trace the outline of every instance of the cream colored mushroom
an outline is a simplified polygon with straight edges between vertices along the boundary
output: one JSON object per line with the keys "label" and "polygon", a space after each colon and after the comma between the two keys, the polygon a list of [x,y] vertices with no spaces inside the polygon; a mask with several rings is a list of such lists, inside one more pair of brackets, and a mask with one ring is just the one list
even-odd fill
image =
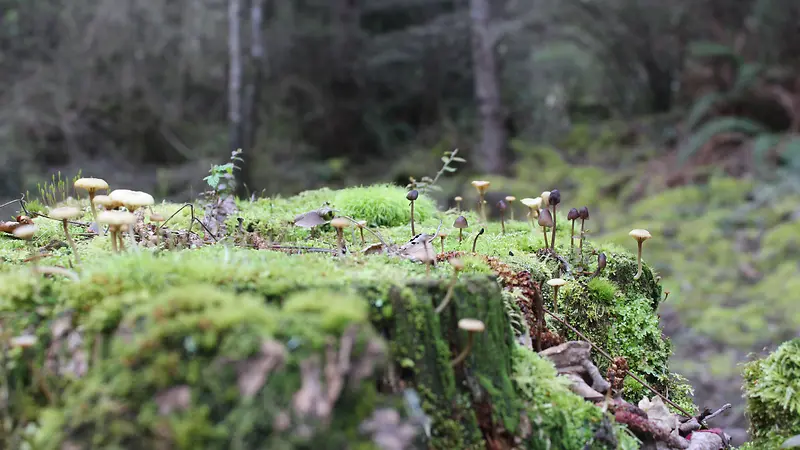
{"label": "cream colored mushroom", "polygon": [[66,206],[54,209],[49,214],[52,219],[61,220],[66,239],[72,250],[75,257],[76,264],[80,264],[80,257],[75,243],[69,233],[68,226],[68,221],[80,217],[82,213],[78,208]]}
{"label": "cream colored mushroom", "polygon": [[[123,227],[132,226],[135,222],[135,217],[131,212],[111,210],[109,211],[102,211],[98,216],[98,223],[109,225],[109,229],[113,251],[119,252],[117,243],[119,232],[123,230]],[[119,244],[122,245],[122,240],[119,238]]]}
{"label": "cream colored mushroom", "polygon": [[558,296],[558,291],[560,287],[565,285],[566,281],[561,278],[554,278],[547,281],[547,284],[552,287],[554,292],[553,297],[554,312],[558,314],[558,302],[557,304]]}
{"label": "cream colored mushroom", "polygon": [[77,190],[87,190],[89,197],[90,205],[92,212],[93,219],[97,222],[97,216],[93,200],[94,200],[95,194],[98,190],[106,190],[109,188],[108,184],[105,180],[98,178],[80,178],[74,182],[74,188]]}
{"label": "cream colored mushroom", "polygon": [[484,204],[486,203],[485,198],[485,194],[488,189],[490,185],[490,181],[480,180],[476,180],[471,182],[478,192],[479,196],[479,209],[481,218],[485,223],[486,219]]}
{"label": "cream colored mushroom", "polygon": [[637,242],[638,246],[638,254],[637,258],[638,268],[636,275],[634,276],[634,280],[638,280],[642,274],[642,249],[644,241],[648,240],[652,237],[649,231],[642,229],[634,229],[629,232],[630,236],[634,238]]}
{"label": "cream colored mushroom", "polygon": [[485,331],[485,324],[481,321],[476,319],[466,318],[458,321],[458,328],[468,332],[468,340],[467,345],[455,359],[451,361],[451,366],[455,366],[462,362],[469,354],[473,345],[474,337],[474,333],[481,333]]}

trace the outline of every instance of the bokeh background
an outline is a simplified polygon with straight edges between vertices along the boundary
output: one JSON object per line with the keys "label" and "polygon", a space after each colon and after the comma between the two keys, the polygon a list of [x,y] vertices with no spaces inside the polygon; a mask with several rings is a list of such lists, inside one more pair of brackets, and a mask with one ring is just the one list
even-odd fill
{"label": "bokeh background", "polygon": [[[405,185],[411,177],[435,176],[443,152],[457,148],[467,162],[438,181],[441,206],[451,206],[456,194],[475,204],[469,181],[477,176],[492,181],[490,204],[509,194],[522,198],[558,187],[567,206],[590,206],[592,235],[636,248],[626,231],[646,227],[655,237],[645,245],[644,258],[659,271],[670,294],[661,311],[664,328],[677,347],[673,366],[695,385],[697,403],[714,409],[729,401],[735,408],[719,424],[741,441],[747,425],[741,398],[740,363],[800,333],[800,2],[793,0],[172,0],[0,0],[0,202],[37,191],[57,173],[67,180],[77,173],[105,178],[116,187],[133,187],[176,202],[191,199],[207,188],[203,179],[212,164],[226,163],[232,149],[244,148],[241,195],[287,195],[311,188],[387,181]],[[15,211],[2,210],[3,220]]]}

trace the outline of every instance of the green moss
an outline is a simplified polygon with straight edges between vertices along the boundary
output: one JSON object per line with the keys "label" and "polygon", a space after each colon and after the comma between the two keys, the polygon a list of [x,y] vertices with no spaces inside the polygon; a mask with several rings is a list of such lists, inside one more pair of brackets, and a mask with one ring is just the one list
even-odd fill
{"label": "green moss", "polygon": [[[370,226],[399,226],[410,224],[410,203],[406,198],[407,191],[401,187],[390,185],[375,185],[371,186],[348,188],[337,192],[334,198],[334,206],[346,215],[362,220],[366,220]],[[424,221],[433,216],[437,209],[431,198],[421,194],[414,203],[415,209],[415,220]]]}
{"label": "green moss", "polygon": [[800,433],[800,339],[793,339],[782,344],[772,353],[764,359],[753,361],[745,365],[743,372],[745,381],[744,392],[747,403],[747,415],[751,423],[750,433],[753,438],[753,448],[769,450],[778,448],[782,441]]}
{"label": "green moss", "polygon": [[283,304],[283,309],[288,312],[313,313],[321,317],[321,329],[327,333],[340,333],[349,325],[353,323],[364,323],[367,318],[366,301],[353,293],[334,292],[322,289],[310,289],[288,296]]}

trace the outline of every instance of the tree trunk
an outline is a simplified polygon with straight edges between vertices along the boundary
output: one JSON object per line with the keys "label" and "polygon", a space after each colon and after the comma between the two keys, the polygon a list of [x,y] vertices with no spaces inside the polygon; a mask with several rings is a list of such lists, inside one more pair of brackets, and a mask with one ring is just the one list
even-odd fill
{"label": "tree trunk", "polygon": [[230,151],[242,148],[243,142],[242,113],[242,60],[241,35],[241,0],[229,0],[228,17],[229,33],[228,37],[229,57],[228,102],[229,134]]}
{"label": "tree trunk", "polygon": [[252,166],[255,154],[255,146],[257,133],[260,122],[259,111],[259,105],[261,94],[261,88],[266,61],[265,50],[262,31],[264,19],[264,7],[267,0],[252,0],[250,12],[251,39],[250,54],[250,65],[252,69],[245,91],[246,114],[243,120],[243,138],[244,160],[242,164],[240,175],[240,182],[237,187],[238,194],[243,197],[249,195],[252,184]]}
{"label": "tree trunk", "polygon": [[505,160],[505,150],[507,142],[507,137],[501,103],[497,66],[494,53],[494,43],[490,33],[490,7],[489,0],[470,0],[470,11],[472,34],[472,49],[476,96],[481,120],[481,139],[477,159],[480,164],[480,169],[487,173],[502,173],[506,167]]}

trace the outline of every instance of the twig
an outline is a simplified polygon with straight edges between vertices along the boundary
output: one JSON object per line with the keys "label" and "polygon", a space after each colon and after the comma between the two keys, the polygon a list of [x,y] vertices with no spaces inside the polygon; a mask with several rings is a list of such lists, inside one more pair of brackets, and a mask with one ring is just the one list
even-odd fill
{"label": "twig", "polygon": [[59,267],[38,266],[33,269],[38,273],[45,274],[58,275],[62,275],[70,279],[75,282],[79,282],[79,278],[77,274],[71,270]]}
{"label": "twig", "polygon": [[[608,360],[613,363],[613,358],[607,353],[596,345],[584,335],[571,325],[544,307],[545,312],[567,327],[581,338],[587,342],[597,351]],[[627,374],[636,381],[682,413],[687,417],[692,417],[692,415],[653,388],[629,370],[628,370]]]}
{"label": "twig", "polygon": [[718,416],[724,412],[732,407],[732,405],[728,403],[724,405],[720,408],[712,413],[704,417],[698,417],[698,422],[701,422],[708,421]]}
{"label": "twig", "polygon": [[312,252],[329,253],[337,253],[337,251],[331,249],[310,247],[294,246],[286,246],[278,244],[268,244],[267,248],[271,249],[280,250],[299,250]]}

